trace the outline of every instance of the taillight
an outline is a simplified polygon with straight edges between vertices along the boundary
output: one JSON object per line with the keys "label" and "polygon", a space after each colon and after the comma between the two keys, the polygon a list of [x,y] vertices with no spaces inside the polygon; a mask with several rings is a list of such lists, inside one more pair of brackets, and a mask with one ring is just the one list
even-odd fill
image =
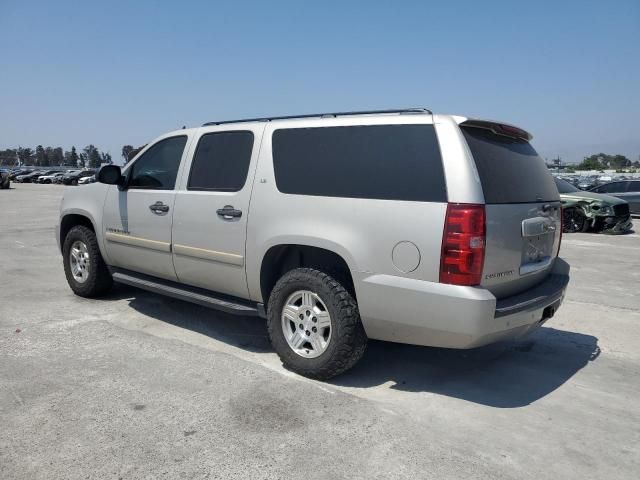
{"label": "taillight", "polygon": [[461,285],[478,285],[481,281],[485,250],[485,210],[484,205],[470,204],[448,204],[443,235],[439,281],[443,283]]}

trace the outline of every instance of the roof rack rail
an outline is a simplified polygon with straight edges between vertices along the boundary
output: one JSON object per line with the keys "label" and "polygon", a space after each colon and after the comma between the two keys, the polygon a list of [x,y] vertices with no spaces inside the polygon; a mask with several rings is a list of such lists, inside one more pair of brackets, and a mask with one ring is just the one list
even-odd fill
{"label": "roof rack rail", "polygon": [[202,126],[209,126],[236,123],[257,122],[262,121],[267,122],[275,120],[297,119],[318,117],[322,118],[344,116],[375,114],[387,114],[396,113],[400,114],[407,113],[420,113],[433,114],[428,108],[407,108],[405,109],[373,110],[342,112],[336,112],[309,114],[285,116],[269,117],[243,119],[207,122]]}

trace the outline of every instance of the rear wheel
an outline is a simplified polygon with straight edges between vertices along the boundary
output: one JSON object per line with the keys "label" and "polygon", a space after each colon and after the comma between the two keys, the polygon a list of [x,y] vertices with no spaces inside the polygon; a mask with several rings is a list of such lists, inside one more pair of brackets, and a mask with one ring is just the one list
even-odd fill
{"label": "rear wheel", "polygon": [[588,228],[588,221],[586,216],[581,208],[577,207],[573,207],[569,208],[563,209],[563,232],[568,233],[585,232]]}
{"label": "rear wheel", "polygon": [[332,277],[320,271],[308,268],[297,268],[283,275],[276,284],[270,296],[268,304],[268,329],[272,344],[286,368],[307,377],[325,380],[344,372],[356,364],[366,350],[367,338],[361,323],[356,301],[343,285]]}
{"label": "rear wheel", "polygon": [[110,291],[113,282],[112,277],[100,253],[95,233],[90,229],[84,226],[75,226],[69,232],[65,238],[63,245],[63,261],[65,273],[68,283],[75,294],[84,297],[95,297]]}

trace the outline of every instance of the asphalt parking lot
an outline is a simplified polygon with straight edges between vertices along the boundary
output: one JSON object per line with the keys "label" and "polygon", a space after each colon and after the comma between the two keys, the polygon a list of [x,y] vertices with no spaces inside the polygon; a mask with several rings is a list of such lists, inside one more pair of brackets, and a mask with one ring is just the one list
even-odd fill
{"label": "asphalt parking lot", "polygon": [[87,300],[75,296],[68,289],[54,238],[54,226],[64,186],[20,184],[0,193],[0,479],[208,478],[296,478],[319,479],[360,478],[519,478],[637,478],[640,464],[640,235],[610,236],[591,234],[564,235],[561,254],[572,265],[572,278],[566,302],[553,319],[529,338],[473,351],[455,351],[372,342],[363,361],[350,372],[328,383],[313,382],[285,371],[269,345],[263,320],[235,317],[120,285],[104,300]]}

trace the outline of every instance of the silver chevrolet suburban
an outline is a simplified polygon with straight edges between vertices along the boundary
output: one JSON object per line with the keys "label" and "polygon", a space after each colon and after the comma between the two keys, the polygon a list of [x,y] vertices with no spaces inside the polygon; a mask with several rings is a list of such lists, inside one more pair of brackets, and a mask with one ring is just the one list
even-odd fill
{"label": "silver chevrolet suburban", "polygon": [[97,183],[65,191],[56,236],[61,249],[66,277],[73,292],[83,297],[96,297],[107,292],[115,281],[231,313],[266,317],[271,343],[286,367],[308,377],[327,379],[352,367],[363,356],[368,338],[428,346],[467,349],[527,333],[551,318],[562,302],[569,278],[569,265],[559,258],[562,216],[558,191],[543,161],[530,144],[531,134],[506,123],[435,114],[425,109],[400,110],[353,112],[212,122],[199,127],[170,132],[149,143],[123,168],[109,164],[98,171]]}

